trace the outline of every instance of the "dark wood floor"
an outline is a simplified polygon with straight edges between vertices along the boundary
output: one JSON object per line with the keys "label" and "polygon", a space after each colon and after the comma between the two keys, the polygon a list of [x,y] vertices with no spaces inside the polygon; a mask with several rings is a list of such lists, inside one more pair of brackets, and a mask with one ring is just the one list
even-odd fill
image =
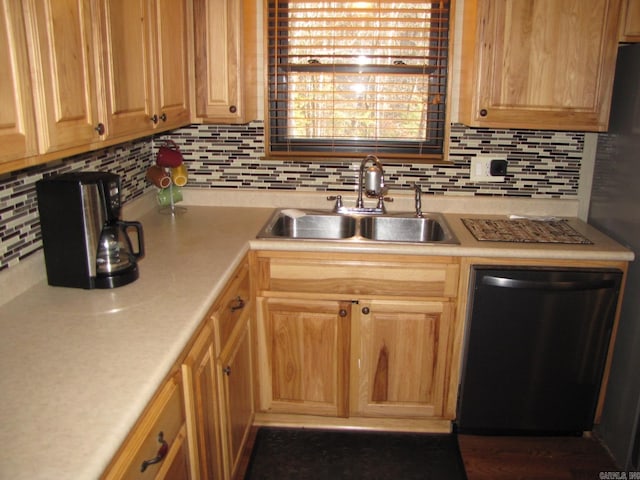
{"label": "dark wood floor", "polygon": [[[597,480],[602,478],[599,473],[617,471],[616,466],[607,452],[596,439],[587,437],[512,437],[459,435],[459,441],[468,480]],[[253,428],[250,434],[237,477],[238,480],[242,480],[250,458],[250,453],[257,429]]]}
{"label": "dark wood floor", "polygon": [[459,435],[459,442],[467,474],[469,480],[588,480],[598,480],[601,472],[616,471],[616,466],[607,452],[595,439],[586,437],[500,437]]}

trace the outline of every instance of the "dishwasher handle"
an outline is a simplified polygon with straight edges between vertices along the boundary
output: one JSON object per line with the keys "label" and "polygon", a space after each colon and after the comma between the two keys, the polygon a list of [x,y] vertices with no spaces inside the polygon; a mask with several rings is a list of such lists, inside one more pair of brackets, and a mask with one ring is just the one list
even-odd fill
{"label": "dishwasher handle", "polygon": [[549,281],[523,280],[505,277],[490,275],[481,277],[481,284],[501,288],[542,290],[563,291],[575,291],[605,289],[615,287],[616,283],[615,279],[578,280],[572,281]]}

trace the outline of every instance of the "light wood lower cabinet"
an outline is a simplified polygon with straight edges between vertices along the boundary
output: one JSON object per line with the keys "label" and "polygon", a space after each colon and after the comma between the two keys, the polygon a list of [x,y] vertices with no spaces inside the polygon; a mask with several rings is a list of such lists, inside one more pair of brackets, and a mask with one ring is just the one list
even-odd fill
{"label": "light wood lower cabinet", "polygon": [[121,448],[120,452],[102,478],[110,480],[133,478],[163,480],[186,480],[190,478],[188,466],[188,451],[182,393],[181,377],[178,371],[160,389]]}
{"label": "light wood lower cabinet", "polygon": [[252,355],[252,341],[249,327],[252,317],[251,313],[253,309],[250,296],[250,282],[248,261],[244,261],[238,266],[223,292],[213,306],[209,316],[214,328],[214,344],[216,355],[216,364],[215,371],[220,420],[223,474],[223,478],[233,478],[246,440],[253,421],[254,409]]}
{"label": "light wood lower cabinet", "polygon": [[222,469],[220,431],[218,415],[218,402],[216,384],[216,362],[213,344],[213,337],[212,326],[210,322],[205,322],[192,347],[182,364],[182,373],[184,380],[184,392],[187,417],[187,429],[189,440],[190,452],[191,479],[195,480],[202,479],[222,479]]}
{"label": "light wood lower cabinet", "polygon": [[371,301],[360,302],[353,320],[351,406],[352,413],[369,416],[420,417],[443,417],[451,330],[455,307],[451,302],[403,301]]}
{"label": "light wood lower cabinet", "polygon": [[237,269],[221,294],[212,306],[196,339],[182,364],[182,369],[185,380],[185,399],[190,447],[191,475],[194,480],[226,479],[233,478],[252,422],[254,413],[251,333],[249,327],[251,307],[249,292],[249,267],[244,261]]}
{"label": "light wood lower cabinet", "polygon": [[267,411],[336,416],[347,416],[348,410],[346,387],[349,367],[350,303],[333,300],[259,298],[258,303],[258,329],[260,393],[260,408]]}
{"label": "light wood lower cabinet", "polygon": [[237,333],[223,351],[217,362],[217,374],[219,378],[218,386],[222,423],[222,445],[224,454],[225,478],[235,478],[243,450],[253,419],[254,411],[251,336],[249,325],[248,316],[244,316],[242,323],[238,326]]}
{"label": "light wood lower cabinet", "polygon": [[[248,263],[244,260],[235,271],[222,292],[215,301],[183,353],[178,359],[170,377],[143,414],[103,476],[107,479],[145,478],[175,480],[213,480],[234,478],[254,416],[252,337],[250,326],[252,320]],[[140,472],[142,461],[154,457],[163,444],[158,442],[158,432],[162,432],[168,448],[163,461],[148,467],[144,473]]]}
{"label": "light wood lower cabinet", "polygon": [[451,257],[434,257],[345,254],[308,254],[300,252],[252,252],[257,301],[256,315],[259,401],[258,410],[266,423],[287,414],[345,418],[345,425],[356,425],[354,418],[371,418],[370,425],[381,425],[387,418],[452,420],[456,410],[449,395],[451,361],[454,353],[455,302],[458,286],[459,262]]}

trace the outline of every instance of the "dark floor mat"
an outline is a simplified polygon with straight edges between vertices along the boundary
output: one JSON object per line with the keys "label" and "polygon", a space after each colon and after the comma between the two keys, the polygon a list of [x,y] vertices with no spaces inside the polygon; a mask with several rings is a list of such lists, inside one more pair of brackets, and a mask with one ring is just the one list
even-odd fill
{"label": "dark floor mat", "polygon": [[405,480],[415,479],[426,480],[467,480],[456,436],[445,434],[427,434],[341,431],[298,429],[260,428],[257,434],[245,480],[266,479],[302,479],[306,480],[321,479],[384,479]]}

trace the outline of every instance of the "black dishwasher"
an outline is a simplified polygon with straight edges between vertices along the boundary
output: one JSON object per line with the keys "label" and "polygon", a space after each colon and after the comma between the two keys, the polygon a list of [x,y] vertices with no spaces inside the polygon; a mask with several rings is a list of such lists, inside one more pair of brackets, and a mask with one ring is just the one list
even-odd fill
{"label": "black dishwasher", "polygon": [[592,428],[623,273],[615,269],[554,269],[530,267],[474,266],[472,270],[469,298],[470,312],[465,337],[464,360],[456,429],[462,433],[489,434],[577,435]]}

